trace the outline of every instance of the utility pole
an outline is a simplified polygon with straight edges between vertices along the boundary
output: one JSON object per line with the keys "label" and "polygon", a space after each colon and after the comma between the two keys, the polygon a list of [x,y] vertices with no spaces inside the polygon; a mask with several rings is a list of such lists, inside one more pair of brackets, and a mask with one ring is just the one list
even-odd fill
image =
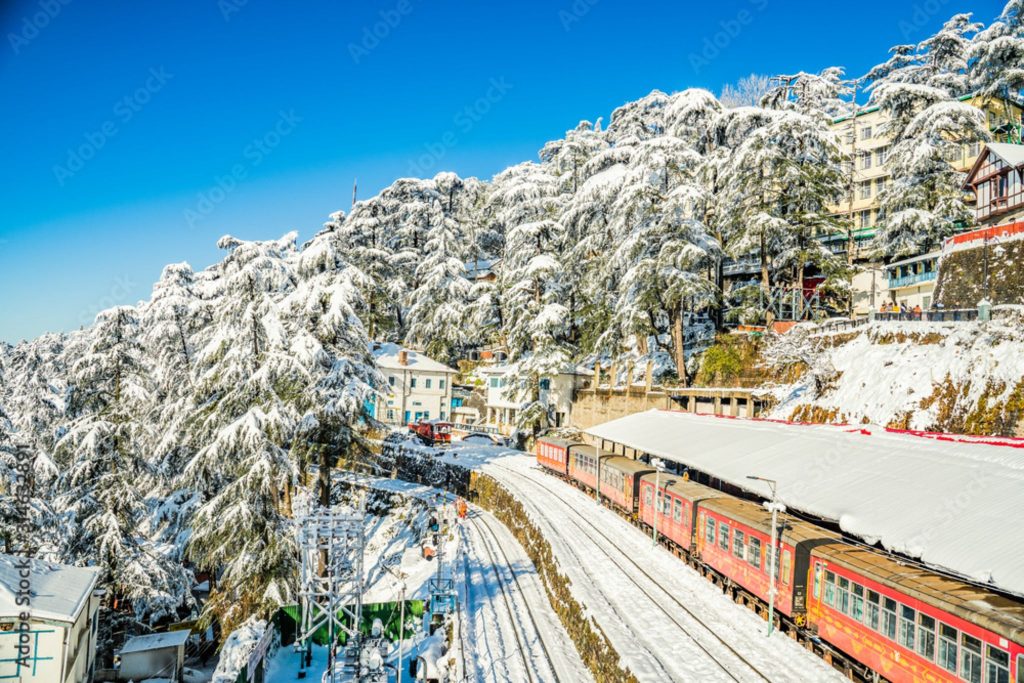
{"label": "utility pole", "polygon": [[777,547],[778,543],[778,532],[777,513],[785,511],[785,506],[778,503],[776,494],[777,482],[774,480],[748,474],[748,479],[764,482],[770,487],[771,501],[763,503],[763,506],[771,512],[771,553],[769,559],[769,571],[770,579],[768,626],[767,636],[771,636],[774,629],[774,607],[777,588],[776,566],[778,553]]}
{"label": "utility pole", "polygon": [[651,458],[651,464],[656,468],[656,481],[654,503],[654,518],[652,536],[652,546],[657,547],[658,534],[657,530],[658,524],[658,518],[661,513],[662,508],[661,503],[660,477],[665,468],[665,464],[663,460],[659,458]]}

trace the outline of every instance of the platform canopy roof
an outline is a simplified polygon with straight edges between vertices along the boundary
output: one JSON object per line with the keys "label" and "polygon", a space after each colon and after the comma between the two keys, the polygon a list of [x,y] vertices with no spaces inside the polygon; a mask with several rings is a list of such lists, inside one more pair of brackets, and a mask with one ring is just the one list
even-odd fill
{"label": "platform canopy roof", "polygon": [[873,426],[800,425],[775,421],[741,419],[654,410],[623,417],[585,430],[590,435],[688,466],[768,499],[771,493],[768,484],[747,477],[756,476],[777,481],[778,498],[790,509],[837,523],[844,532],[931,565],[1024,597],[1024,440],[901,432]]}

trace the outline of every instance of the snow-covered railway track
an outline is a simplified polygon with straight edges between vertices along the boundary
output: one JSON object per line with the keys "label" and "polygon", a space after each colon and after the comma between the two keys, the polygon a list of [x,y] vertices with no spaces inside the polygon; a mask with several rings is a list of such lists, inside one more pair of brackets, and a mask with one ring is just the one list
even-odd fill
{"label": "snow-covered railway track", "polygon": [[[676,591],[641,565],[623,546],[621,539],[614,539],[555,488],[559,483],[538,481],[534,476],[492,462],[488,465],[521,501],[533,510],[554,535],[565,535],[567,522],[572,536],[558,545],[571,556],[604,601],[614,609],[627,603],[629,609],[619,610],[618,617],[626,623],[610,627],[606,624],[606,631],[618,632],[617,650],[624,640],[632,639],[634,647],[642,648],[644,652],[619,652],[640,680],[692,680],[696,673],[703,680],[744,681],[809,680],[806,661],[782,662],[776,656],[768,667],[739,651],[752,645],[750,629],[740,630],[718,618],[717,629],[676,595]],[[594,558],[603,557],[622,577],[619,591],[603,582],[606,577],[593,574]],[[651,642],[654,630],[670,643]],[[642,628],[644,617],[652,624],[651,632]],[[681,659],[699,670],[679,665]],[[591,599],[587,609],[598,612]],[[830,678],[832,673],[823,671],[820,678]],[[664,656],[665,649],[672,649],[672,656]],[[730,640],[743,646],[735,648]],[[690,571],[682,565],[678,571]]]}

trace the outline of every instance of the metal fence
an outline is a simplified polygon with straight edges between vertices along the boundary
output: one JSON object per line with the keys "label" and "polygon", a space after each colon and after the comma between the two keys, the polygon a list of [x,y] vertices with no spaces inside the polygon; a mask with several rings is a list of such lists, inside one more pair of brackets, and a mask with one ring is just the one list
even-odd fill
{"label": "metal fence", "polygon": [[914,321],[937,322],[959,322],[974,321],[978,319],[978,308],[970,309],[941,309],[916,312],[911,311],[891,312],[876,312],[873,317],[877,321]]}

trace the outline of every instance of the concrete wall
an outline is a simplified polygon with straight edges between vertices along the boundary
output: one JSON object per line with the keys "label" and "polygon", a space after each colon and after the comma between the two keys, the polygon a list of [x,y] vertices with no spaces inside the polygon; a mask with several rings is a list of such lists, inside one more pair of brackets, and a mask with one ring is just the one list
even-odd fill
{"label": "concrete wall", "polygon": [[[693,388],[667,388],[655,387],[650,391],[637,387],[609,389],[590,389],[579,391],[572,406],[571,426],[583,429],[629,415],[653,409],[683,410],[700,414],[711,414],[738,417],[755,417],[765,410],[765,400],[752,391],[743,389]],[[683,396],[681,403],[673,400],[672,396]]]}
{"label": "concrete wall", "polygon": [[987,248],[989,277],[987,289],[985,285],[985,272],[986,250],[983,244],[971,249],[964,249],[947,254],[942,258],[936,290],[936,298],[946,309],[975,308],[982,298],[988,297],[993,304],[1024,304],[1024,271],[1021,267],[1024,262],[1024,240],[1015,240],[999,244],[990,243]]}

